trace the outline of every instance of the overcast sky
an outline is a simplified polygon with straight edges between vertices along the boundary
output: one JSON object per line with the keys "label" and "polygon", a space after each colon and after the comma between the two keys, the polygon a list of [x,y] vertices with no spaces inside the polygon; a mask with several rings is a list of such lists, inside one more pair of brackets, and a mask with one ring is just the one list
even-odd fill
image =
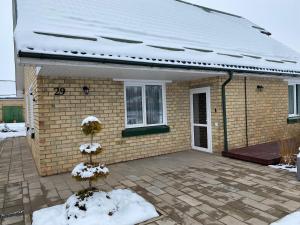
{"label": "overcast sky", "polygon": [[[263,27],[272,33],[272,37],[282,42],[300,53],[300,1],[298,0],[188,0],[191,2],[208,7],[236,14],[242,16]],[[0,0],[0,80],[14,80],[14,61],[13,44],[12,31],[11,0]],[[7,95],[15,92],[14,88],[9,88],[5,92]],[[0,96],[3,92],[3,87],[0,86]]]}
{"label": "overcast sky", "polygon": [[[12,32],[13,28],[12,29],[11,0],[0,0],[0,80],[15,80],[14,73],[14,56]],[[15,90],[14,86],[12,82],[6,82],[4,83],[0,81],[0,97],[5,94],[6,95],[15,94]]]}

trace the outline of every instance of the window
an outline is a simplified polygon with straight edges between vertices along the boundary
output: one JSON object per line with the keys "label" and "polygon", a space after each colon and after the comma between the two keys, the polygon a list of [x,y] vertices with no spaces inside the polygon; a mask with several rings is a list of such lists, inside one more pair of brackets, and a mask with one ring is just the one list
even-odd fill
{"label": "window", "polygon": [[165,83],[157,82],[144,82],[125,82],[125,107],[126,105],[125,114],[126,128],[140,127],[160,125],[164,125],[167,123],[166,118],[165,87]]}
{"label": "window", "polygon": [[288,108],[289,116],[291,117],[296,116],[300,116],[300,84],[289,84],[288,87]]}

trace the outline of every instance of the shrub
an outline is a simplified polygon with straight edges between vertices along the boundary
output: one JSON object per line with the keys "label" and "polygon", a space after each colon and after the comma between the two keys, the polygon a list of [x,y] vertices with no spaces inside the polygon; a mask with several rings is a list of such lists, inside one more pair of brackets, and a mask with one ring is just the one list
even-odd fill
{"label": "shrub", "polygon": [[281,161],[282,164],[295,165],[296,163],[296,155],[298,152],[299,145],[299,141],[294,137],[293,138],[281,140],[279,142],[279,147],[280,151]]}

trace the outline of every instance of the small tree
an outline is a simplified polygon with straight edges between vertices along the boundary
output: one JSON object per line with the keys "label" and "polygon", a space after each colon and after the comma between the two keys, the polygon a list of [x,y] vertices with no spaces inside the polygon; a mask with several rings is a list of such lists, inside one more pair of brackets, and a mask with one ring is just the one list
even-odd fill
{"label": "small tree", "polygon": [[92,181],[97,179],[100,177],[106,177],[109,173],[108,168],[103,165],[99,164],[93,162],[92,156],[101,153],[102,148],[100,144],[93,142],[94,135],[102,130],[102,126],[101,122],[97,118],[93,116],[89,116],[82,121],[81,128],[84,134],[90,137],[90,143],[84,144],[80,146],[81,153],[85,155],[89,155],[89,162],[81,163],[79,164],[73,169],[72,174],[73,177],[80,181],[84,181],[89,180],[89,189],[82,191],[80,195],[82,194],[84,196],[95,189],[92,186]]}

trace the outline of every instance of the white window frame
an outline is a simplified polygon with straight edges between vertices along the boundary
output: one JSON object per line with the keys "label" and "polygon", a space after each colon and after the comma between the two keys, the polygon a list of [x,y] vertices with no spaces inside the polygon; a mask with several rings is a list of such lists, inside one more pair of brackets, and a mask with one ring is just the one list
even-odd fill
{"label": "white window frame", "polygon": [[[162,81],[142,81],[139,80],[135,81],[124,81],[124,97],[125,117],[125,128],[129,128],[148,127],[166,125],[167,125],[167,116],[166,97],[166,82]],[[163,123],[157,124],[147,124],[146,115],[146,85],[161,85],[162,87],[162,93],[163,111]],[[142,87],[142,101],[143,119],[143,123],[141,124],[135,124],[133,125],[127,124],[127,104],[126,100],[127,98],[126,91],[126,87],[130,87],[131,86],[138,86]]]}
{"label": "white window frame", "polygon": [[294,117],[298,116],[297,111],[297,101],[296,86],[298,84],[290,84],[287,86],[292,86],[293,88],[294,101],[294,105],[293,109],[294,107],[294,112],[293,114],[289,114],[289,117]]}
{"label": "white window frame", "polygon": [[[288,86],[293,86],[294,91],[293,96],[294,94],[294,113],[292,114],[287,115],[290,117],[299,117],[300,115],[298,112],[297,114],[297,85],[300,85],[300,81],[289,81],[288,84]],[[288,97],[289,99],[289,94]]]}

